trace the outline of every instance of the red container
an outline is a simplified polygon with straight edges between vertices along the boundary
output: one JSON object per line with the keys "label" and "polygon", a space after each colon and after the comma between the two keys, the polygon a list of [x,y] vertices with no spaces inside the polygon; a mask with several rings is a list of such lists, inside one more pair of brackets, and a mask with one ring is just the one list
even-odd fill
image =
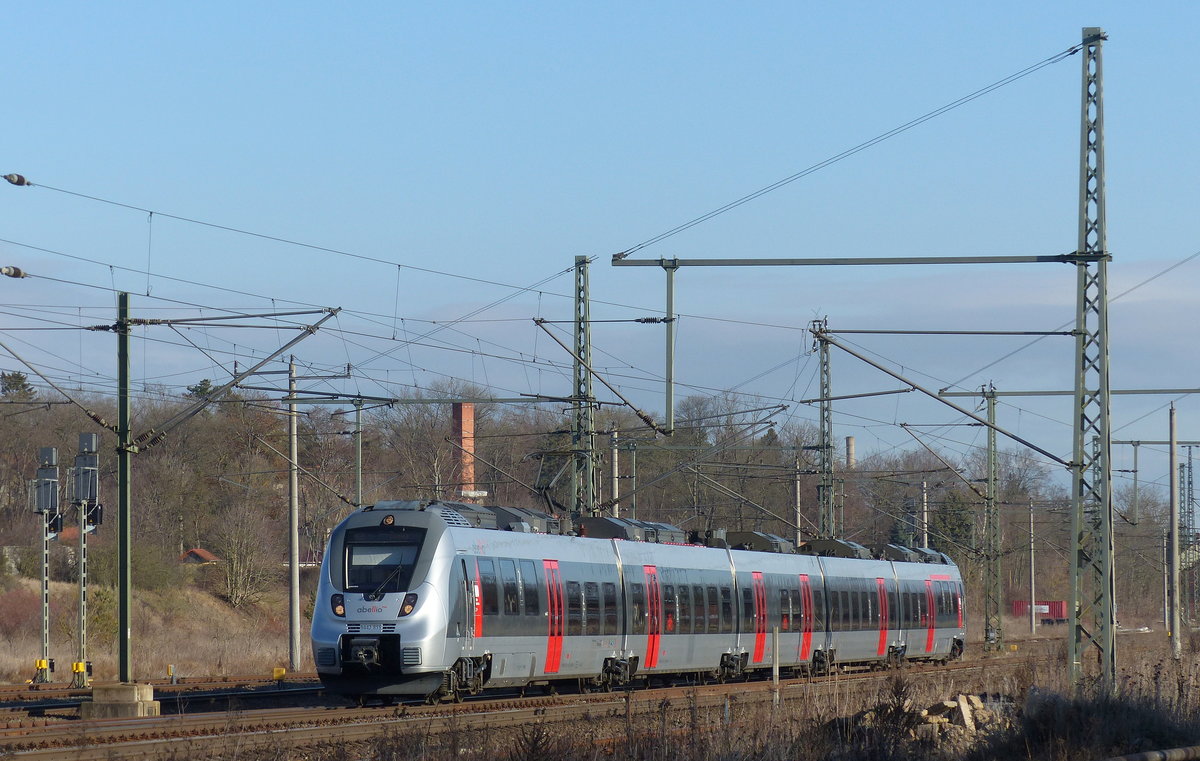
{"label": "red container", "polygon": [[[1040,618],[1065,619],[1067,615],[1066,602],[1061,600],[1036,600],[1035,605],[1035,615]],[[1012,605],[1012,615],[1019,617],[1024,617],[1028,615],[1029,604],[1027,600],[1013,600]]]}

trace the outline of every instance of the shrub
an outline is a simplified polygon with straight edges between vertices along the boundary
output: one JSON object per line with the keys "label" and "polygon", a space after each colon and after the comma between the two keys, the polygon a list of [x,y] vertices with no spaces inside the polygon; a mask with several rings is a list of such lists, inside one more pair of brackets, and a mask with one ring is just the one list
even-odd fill
{"label": "shrub", "polygon": [[41,627],[41,597],[37,591],[20,585],[13,585],[0,591],[0,611],[4,612],[0,619],[0,636],[10,639],[18,635],[39,632]]}

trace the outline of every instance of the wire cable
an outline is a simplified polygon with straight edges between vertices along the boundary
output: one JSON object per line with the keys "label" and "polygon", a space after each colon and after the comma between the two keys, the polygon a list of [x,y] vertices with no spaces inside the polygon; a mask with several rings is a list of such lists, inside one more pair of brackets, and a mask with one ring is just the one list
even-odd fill
{"label": "wire cable", "polygon": [[802,170],[648,239],[616,254],[616,258],[623,258],[736,208],[854,155],[979,98],[1062,60],[1080,51],[1084,47],[1080,44],[1069,48],[942,106]]}

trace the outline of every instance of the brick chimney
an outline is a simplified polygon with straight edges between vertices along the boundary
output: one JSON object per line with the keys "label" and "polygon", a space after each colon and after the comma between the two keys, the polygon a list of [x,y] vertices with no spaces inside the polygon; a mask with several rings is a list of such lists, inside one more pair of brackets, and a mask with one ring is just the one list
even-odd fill
{"label": "brick chimney", "polygon": [[458,475],[459,491],[458,497],[467,503],[477,502],[482,498],[487,496],[487,492],[479,489],[475,479],[475,412],[473,403],[461,402],[452,404],[453,441],[456,445],[454,453],[454,472]]}

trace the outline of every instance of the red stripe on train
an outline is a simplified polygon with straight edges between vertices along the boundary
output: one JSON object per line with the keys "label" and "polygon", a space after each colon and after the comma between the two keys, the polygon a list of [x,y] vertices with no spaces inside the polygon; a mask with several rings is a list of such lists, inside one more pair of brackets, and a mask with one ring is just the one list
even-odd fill
{"label": "red stripe on train", "polygon": [[645,565],[643,569],[646,577],[648,616],[646,668],[657,668],[660,648],[662,604],[656,569],[654,565]]}
{"label": "red stripe on train", "polygon": [[877,651],[877,655],[882,656],[886,654],[887,650],[888,626],[888,602],[884,578],[877,578],[877,589],[879,604],[879,635]]}
{"label": "red stripe on train", "polygon": [[548,637],[544,667],[544,673],[557,673],[560,667],[563,639],[563,604],[561,582],[558,560],[543,560],[547,590]]}
{"label": "red stripe on train", "polygon": [[753,663],[762,663],[765,656],[766,630],[766,615],[767,617],[765,586],[762,572],[752,572],[753,586],[754,621],[755,638],[754,642]]}
{"label": "red stripe on train", "polygon": [[935,624],[936,620],[935,615],[934,596],[932,588],[932,579],[925,580],[926,594],[927,616],[927,624],[926,653],[932,652],[934,648],[935,634]]}
{"label": "red stripe on train", "polygon": [[809,659],[811,652],[813,625],[815,614],[813,606],[813,595],[808,574],[800,574],[802,613],[802,631],[800,657],[801,661]]}
{"label": "red stripe on train", "polygon": [[479,637],[483,635],[483,612],[482,587],[478,562],[476,558],[475,568],[474,591],[473,597],[474,599],[473,611],[474,617],[474,636]]}

